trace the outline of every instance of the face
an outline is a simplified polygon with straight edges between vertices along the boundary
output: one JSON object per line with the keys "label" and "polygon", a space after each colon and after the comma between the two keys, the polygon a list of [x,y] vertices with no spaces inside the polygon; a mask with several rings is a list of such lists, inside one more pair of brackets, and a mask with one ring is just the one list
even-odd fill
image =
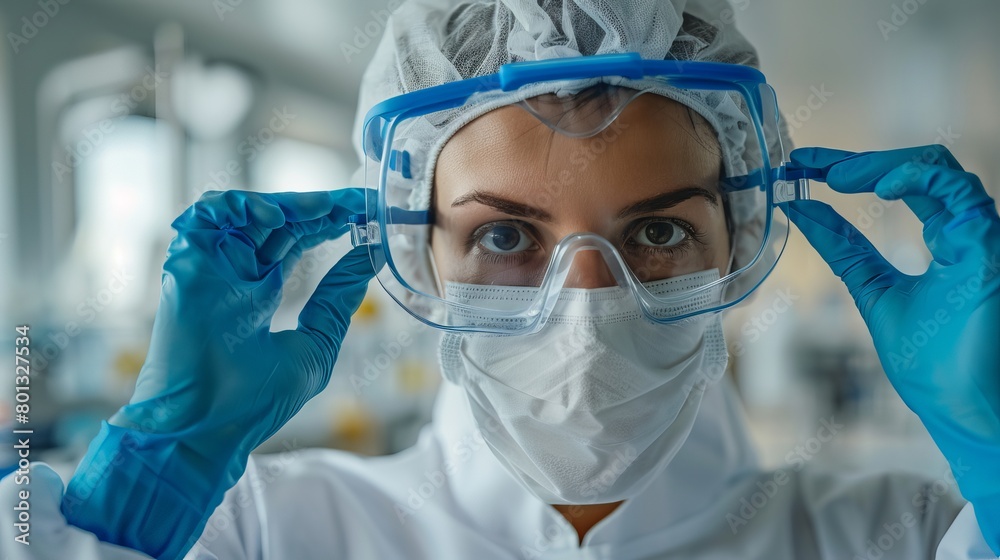
{"label": "face", "polygon": [[[511,105],[487,113],[460,129],[446,144],[438,157],[433,192],[435,223],[432,235],[432,251],[441,281],[514,286],[538,286],[557,243],[567,235],[579,232],[596,233],[612,243],[641,282],[648,282],[715,268],[724,276],[730,251],[723,199],[717,187],[721,166],[720,150],[711,127],[695,113],[679,103],[654,94],[643,94],[627,105],[614,122],[599,134],[577,139],[550,129],[520,106]],[[566,287],[595,288],[616,285],[600,252],[585,249],[574,256]]]}

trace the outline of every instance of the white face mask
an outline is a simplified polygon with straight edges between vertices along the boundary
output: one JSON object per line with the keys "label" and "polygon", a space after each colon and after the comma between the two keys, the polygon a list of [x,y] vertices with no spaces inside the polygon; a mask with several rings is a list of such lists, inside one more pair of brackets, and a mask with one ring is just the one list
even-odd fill
{"label": "white face mask", "polygon": [[[662,326],[644,319],[632,293],[621,287],[595,289],[562,289],[558,303],[544,328],[536,334],[519,336],[446,333],[442,339],[440,354],[444,377],[466,389],[471,409],[485,440],[503,465],[533,494],[550,504],[590,504],[614,502],[638,495],[674,456],[691,431],[705,386],[723,375],[728,359],[719,314],[705,314]],[[714,269],[644,285],[655,295],[666,295],[719,277]],[[460,284],[448,284],[449,299],[472,301],[479,292]],[[510,298],[522,297],[527,287],[511,288]],[[497,298],[495,286],[489,296]]]}

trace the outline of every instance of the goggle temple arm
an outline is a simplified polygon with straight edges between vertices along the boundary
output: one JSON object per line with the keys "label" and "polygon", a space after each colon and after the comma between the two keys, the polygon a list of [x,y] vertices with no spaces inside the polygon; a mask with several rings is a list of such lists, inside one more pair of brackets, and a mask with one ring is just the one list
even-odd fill
{"label": "goggle temple arm", "polygon": [[771,173],[764,173],[763,169],[757,169],[746,175],[725,178],[720,183],[721,192],[727,193],[758,188],[764,192],[766,184],[770,183],[773,195],[773,205],[786,203],[796,200],[810,200],[810,179],[825,181],[825,173],[819,169],[799,167],[790,163],[769,171]]}
{"label": "goggle temple arm", "polygon": [[[377,222],[368,220],[368,216],[364,214],[352,214],[347,217],[347,224],[350,228],[352,246],[356,247],[364,245],[377,245],[381,243],[381,235]],[[389,207],[387,211],[388,223],[402,225],[429,225],[433,223],[430,212],[426,210],[419,211],[409,210],[398,207]]]}

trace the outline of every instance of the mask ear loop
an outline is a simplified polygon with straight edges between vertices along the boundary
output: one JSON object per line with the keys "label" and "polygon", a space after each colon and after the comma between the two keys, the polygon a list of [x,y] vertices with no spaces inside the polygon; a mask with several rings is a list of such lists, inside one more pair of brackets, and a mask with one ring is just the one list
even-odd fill
{"label": "mask ear loop", "polygon": [[429,247],[425,255],[429,268],[434,279],[435,285],[440,298],[442,299],[446,299],[445,289],[436,265],[435,259],[434,259]]}
{"label": "mask ear loop", "polygon": [[735,254],[735,246],[732,246],[729,257],[727,267],[725,273],[722,277],[728,276],[732,271],[733,264],[735,259],[734,260]]}
{"label": "mask ear loop", "polygon": [[[728,200],[723,200],[724,211],[729,238],[730,246],[730,252],[728,262],[725,273],[721,275],[721,278],[726,278],[731,274],[735,260],[736,247],[735,238],[735,230]],[[725,295],[728,290],[733,284],[732,279],[724,285],[720,294],[721,301],[725,301],[726,297]]]}
{"label": "mask ear loop", "polygon": [[[433,280],[439,298],[443,300],[446,299],[446,295],[444,285],[440,275],[431,249],[433,237],[433,226],[429,225],[426,242],[426,250],[424,254],[425,265]],[[428,213],[430,225],[436,222],[436,208],[434,202],[433,193],[430,202]]]}
{"label": "mask ear loop", "polygon": [[735,229],[729,202],[728,199],[723,199],[724,212],[730,244],[730,252],[726,270],[722,277],[728,276],[732,271],[733,264],[735,260],[736,245],[735,240]]}
{"label": "mask ear loop", "polygon": [[[433,238],[433,226],[430,226],[427,237],[427,247],[425,257],[438,294],[441,299],[446,299],[445,294],[444,286],[437,268],[431,249]],[[430,196],[430,201],[428,211],[429,223],[432,224],[436,223],[436,206],[434,202],[434,192],[433,185],[429,186]]]}

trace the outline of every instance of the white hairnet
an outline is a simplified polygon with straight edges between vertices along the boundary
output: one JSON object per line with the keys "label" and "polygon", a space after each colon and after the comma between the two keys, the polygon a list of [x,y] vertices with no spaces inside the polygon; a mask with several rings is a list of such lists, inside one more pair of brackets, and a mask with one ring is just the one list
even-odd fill
{"label": "white hairnet", "polygon": [[[363,78],[354,132],[356,148],[363,164],[354,179],[363,185],[365,157],[360,144],[366,111],[385,99],[420,89],[497,72],[502,65],[513,62],[613,53],[637,52],[645,59],[708,61],[758,66],[756,51],[732,23],[733,10],[727,0],[539,0],[504,0],[457,3],[453,0],[411,0],[402,4],[388,20],[386,31]],[[714,127],[724,153],[723,162],[729,175],[747,173],[743,157],[753,158],[757,154],[743,154],[748,122],[732,96],[722,92],[695,94],[635,80],[604,80],[672,98],[694,109]],[[423,180],[406,200],[396,200],[392,203],[426,208],[430,197],[431,177],[438,150],[456,130],[484,112],[535,95],[552,92],[552,84],[538,89],[521,89],[505,98],[491,99],[489,103],[462,107],[445,122],[415,123],[411,126],[425,126],[433,142]],[[765,223],[765,194],[753,197],[745,196],[730,208],[734,231],[755,235],[735,235],[733,271],[750,262],[761,247],[759,242]],[[780,130],[783,145],[791,147],[783,122]]]}

